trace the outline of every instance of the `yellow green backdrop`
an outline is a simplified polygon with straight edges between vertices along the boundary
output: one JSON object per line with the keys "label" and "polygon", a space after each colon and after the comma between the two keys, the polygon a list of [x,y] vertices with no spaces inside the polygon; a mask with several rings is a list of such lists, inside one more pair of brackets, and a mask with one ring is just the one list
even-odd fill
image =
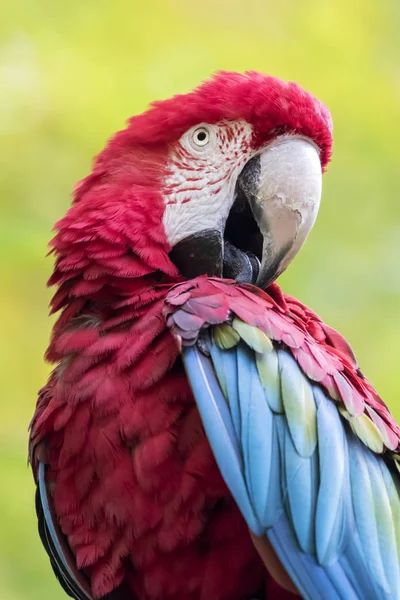
{"label": "yellow green backdrop", "polygon": [[399,149],[400,127],[400,4],[398,0],[165,0],[150,1],[120,0],[11,0],[2,6],[0,24],[0,261],[1,276],[0,381],[0,597],[4,600],[61,600],[64,596],[54,579],[36,533],[32,478],[26,467],[27,426],[34,407],[37,389],[44,383],[48,370],[42,359],[52,321],[46,316],[49,293],[44,286],[51,269],[51,259],[44,259],[52,225],[66,210],[73,183],[89,171],[91,158],[131,114],[143,111],[149,101],[188,90],[217,69],[259,70],[301,83],[329,105],[334,119],[334,158],[324,180],[324,194],[319,220],[305,248],[281,281],[283,288],[316,309],[327,322],[344,333],[354,347],[362,367],[400,420],[400,309],[400,204]]}

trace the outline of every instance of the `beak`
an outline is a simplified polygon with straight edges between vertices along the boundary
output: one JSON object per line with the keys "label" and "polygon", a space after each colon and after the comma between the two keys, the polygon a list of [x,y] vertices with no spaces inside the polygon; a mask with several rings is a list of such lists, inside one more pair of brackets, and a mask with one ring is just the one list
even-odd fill
{"label": "beak", "polygon": [[315,222],[319,210],[322,187],[322,172],[318,149],[310,140],[298,137],[288,137],[279,138],[259,155],[250,160],[240,175],[238,183],[248,202],[262,236],[261,266],[256,281],[257,286],[264,289],[284,271],[298,252],[308,236]]}
{"label": "beak", "polygon": [[177,243],[172,249],[170,253],[170,257],[172,261],[178,268],[181,274],[189,278],[194,278],[201,275],[206,274],[210,276],[223,277],[223,255],[224,245],[222,232],[217,229],[210,229],[204,230],[188,236]]}
{"label": "beak", "polygon": [[169,255],[184,276],[192,278],[202,274],[211,276],[232,278],[240,282],[251,282],[264,289],[286,269],[305,241],[315,222],[321,200],[322,172],[318,149],[310,139],[292,136],[283,136],[272,143],[261,153],[250,160],[238,177],[236,188],[236,196],[225,224],[225,231],[210,229],[193,234],[177,243]]}

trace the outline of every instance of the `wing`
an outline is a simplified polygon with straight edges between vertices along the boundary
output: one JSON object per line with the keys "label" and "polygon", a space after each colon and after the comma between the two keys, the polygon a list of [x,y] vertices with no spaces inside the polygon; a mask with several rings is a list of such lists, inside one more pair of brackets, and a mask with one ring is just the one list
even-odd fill
{"label": "wing", "polygon": [[[313,381],[299,365],[293,354],[300,356],[307,334],[298,342],[291,315],[282,316],[289,328],[277,327],[270,334],[237,318],[233,306],[244,316],[248,294],[235,304],[224,296],[230,309],[225,316],[234,320],[231,324],[215,325],[222,320],[212,319],[208,304],[206,322],[215,324],[200,338],[201,344],[193,344],[195,326],[189,318],[203,314],[199,307],[207,301],[202,297],[188,298],[187,288],[180,309],[169,317],[169,324],[181,337],[184,327],[191,345],[183,347],[182,356],[206,431],[221,472],[250,528],[257,535],[266,535],[302,596],[307,599],[394,599],[400,597],[400,487],[395,461],[387,462],[381,453],[388,446],[395,450],[394,433],[361,394],[367,389],[361,382],[358,391],[350,383],[350,362],[355,372],[354,357],[349,355],[347,369],[331,360],[333,355],[312,340],[321,372],[313,371],[319,382]],[[275,307],[265,305],[263,314],[258,303],[257,317],[260,323],[278,313]],[[337,403],[333,401],[326,388],[327,372],[336,384]],[[175,309],[179,304],[176,294],[172,298]],[[371,403],[379,400],[376,395],[369,398]],[[293,348],[282,342],[284,335]],[[182,308],[188,319],[182,319]],[[304,355],[301,362],[307,367]]]}
{"label": "wing", "polygon": [[90,586],[83,573],[77,569],[75,561],[73,558],[67,542],[61,531],[54,513],[50,497],[47,492],[45,473],[45,465],[39,462],[38,473],[38,482],[36,494],[36,510],[38,518],[38,527],[41,540],[49,556],[53,570],[64,590],[67,594],[76,600],[93,600],[90,590]]}
{"label": "wing", "polygon": [[[39,534],[44,547],[49,557],[54,572],[62,587],[67,594],[75,600],[93,600],[93,595],[91,594],[89,581],[83,572],[77,568],[75,560],[69,547],[67,539],[62,532],[55,514],[51,499],[47,489],[46,476],[46,465],[39,461],[37,475],[36,506]],[[121,586],[109,594],[103,596],[103,600],[122,600],[127,597],[127,592]]]}

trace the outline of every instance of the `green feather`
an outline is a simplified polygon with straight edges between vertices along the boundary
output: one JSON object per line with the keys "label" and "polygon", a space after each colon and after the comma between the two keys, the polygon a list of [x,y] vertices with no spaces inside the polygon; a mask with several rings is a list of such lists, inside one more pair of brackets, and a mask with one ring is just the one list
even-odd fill
{"label": "green feather", "polygon": [[375,453],[382,453],[384,448],[382,437],[378,428],[368,416],[364,413],[357,417],[349,416],[348,420],[353,431],[366,446]]}
{"label": "green feather", "polygon": [[372,451],[379,454],[383,452],[384,444],[380,431],[373,421],[364,413],[357,417],[352,417],[343,405],[338,405],[339,412],[349,423],[355,435]]}
{"label": "green feather", "polygon": [[283,413],[284,411],[281,393],[280,384],[279,366],[277,353],[274,349],[273,351],[268,351],[262,354],[256,353],[256,362],[259,376],[264,389],[266,399],[271,409],[276,413]]}
{"label": "green feather", "polygon": [[222,324],[214,327],[214,340],[218,347],[225,350],[230,349],[237,345],[240,340],[240,335],[230,326],[226,324]]}
{"label": "green feather", "polygon": [[395,466],[399,473],[400,473],[400,455],[394,454],[392,454],[391,457],[394,461]]}
{"label": "green feather", "polygon": [[317,410],[311,386],[292,357],[288,355],[284,352],[280,352],[279,357],[281,377],[281,388],[284,408],[289,429],[294,445],[298,453],[303,457],[310,457],[313,453],[317,444]]}
{"label": "green feather", "polygon": [[351,417],[347,410],[344,406],[343,404],[339,404],[338,407],[338,409],[342,417],[349,421]]}
{"label": "green feather", "polygon": [[261,353],[272,350],[273,346],[269,337],[259,329],[246,323],[237,317],[233,318],[232,326],[234,329],[248,346],[256,352]]}

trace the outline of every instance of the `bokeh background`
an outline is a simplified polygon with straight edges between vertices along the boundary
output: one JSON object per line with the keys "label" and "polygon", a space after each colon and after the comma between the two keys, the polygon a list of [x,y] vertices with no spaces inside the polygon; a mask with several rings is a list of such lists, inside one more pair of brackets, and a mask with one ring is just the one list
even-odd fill
{"label": "bokeh background", "polygon": [[53,223],[66,211],[73,183],[88,173],[92,157],[131,114],[143,111],[150,101],[188,90],[217,69],[259,70],[301,83],[331,107],[335,128],[334,158],[324,181],[323,202],[318,223],[304,250],[281,280],[284,290],[298,296],[349,339],[363,368],[400,420],[400,309],[400,204],[399,200],[400,74],[400,4],[398,0],[152,0],[103,0],[89,1],[13,0],[2,5],[0,25],[0,267],[1,271],[0,386],[0,597],[4,600],[61,600],[64,596],[54,579],[36,533],[33,498],[34,488],[26,463],[27,425],[34,407],[37,389],[44,383],[49,369],[42,360],[51,325],[46,310],[50,294],[44,285],[51,270],[51,259],[44,259]]}

